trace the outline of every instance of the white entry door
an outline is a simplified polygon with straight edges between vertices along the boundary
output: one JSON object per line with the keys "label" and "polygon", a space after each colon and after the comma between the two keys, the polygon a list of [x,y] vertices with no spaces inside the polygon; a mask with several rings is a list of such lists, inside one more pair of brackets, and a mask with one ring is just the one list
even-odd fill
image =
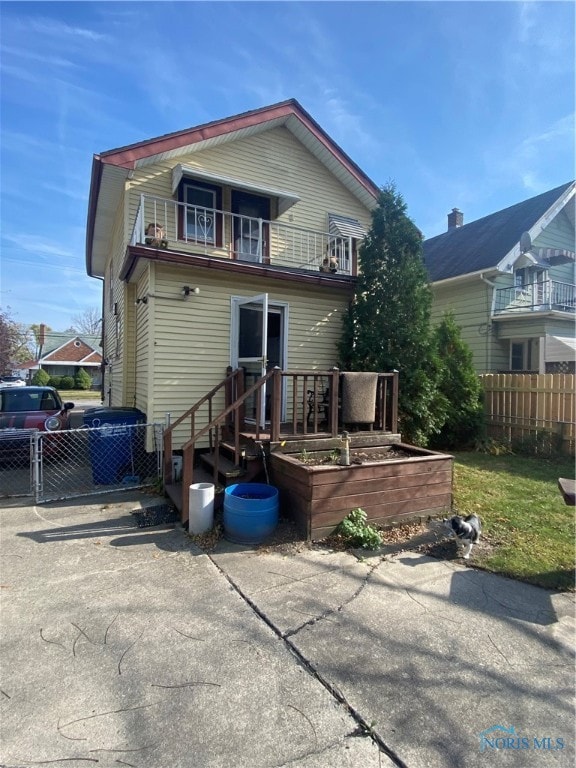
{"label": "white entry door", "polygon": [[[288,305],[284,302],[269,303],[268,294],[260,294],[249,298],[239,297],[232,297],[231,351],[230,363],[233,368],[243,367],[245,374],[246,389],[273,367],[286,368],[287,342]],[[260,412],[256,413],[256,397],[246,402],[246,419],[257,421],[261,427],[265,426],[266,420],[270,418],[269,410],[270,406],[266,391],[264,390]],[[283,386],[281,411],[284,415],[286,394]]]}
{"label": "white entry door", "polygon": [[[237,354],[236,367],[244,368],[246,389],[252,385],[255,381],[265,375],[268,364],[268,294],[261,294],[250,298],[237,300]],[[246,404],[247,417],[253,417],[263,429],[265,425],[266,415],[266,403],[265,392],[262,392],[260,410],[256,414],[256,398]]]}

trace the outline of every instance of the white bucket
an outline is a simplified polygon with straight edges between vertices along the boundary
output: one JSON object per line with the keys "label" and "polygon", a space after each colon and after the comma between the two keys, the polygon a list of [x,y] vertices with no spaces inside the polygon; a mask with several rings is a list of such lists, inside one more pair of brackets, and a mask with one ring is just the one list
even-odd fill
{"label": "white bucket", "polygon": [[195,483],[189,486],[189,532],[192,534],[201,534],[210,530],[213,526],[214,498],[215,490],[214,484],[208,483]]}

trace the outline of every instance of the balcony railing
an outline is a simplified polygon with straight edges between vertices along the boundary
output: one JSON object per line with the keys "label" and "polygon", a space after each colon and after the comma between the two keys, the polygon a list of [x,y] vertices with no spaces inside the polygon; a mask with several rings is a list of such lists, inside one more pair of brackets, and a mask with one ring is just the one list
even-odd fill
{"label": "balcony railing", "polygon": [[338,236],[330,233],[305,229],[258,218],[254,218],[225,211],[184,204],[173,200],[142,195],[131,239],[131,245],[141,244],[159,248],[217,256],[255,263],[264,263],[314,271],[351,275],[353,267],[352,258],[354,243],[353,238]]}
{"label": "balcony railing", "polygon": [[494,314],[531,312],[555,310],[574,312],[576,307],[576,294],[574,284],[545,280],[545,281],[519,286],[515,286],[496,290]]}

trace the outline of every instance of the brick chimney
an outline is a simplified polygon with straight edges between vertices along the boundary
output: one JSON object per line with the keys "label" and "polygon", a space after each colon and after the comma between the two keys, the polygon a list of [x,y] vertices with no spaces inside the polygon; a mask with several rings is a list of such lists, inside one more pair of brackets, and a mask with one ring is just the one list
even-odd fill
{"label": "brick chimney", "polygon": [[41,323],[39,327],[38,342],[39,347],[43,347],[45,342],[45,324]]}
{"label": "brick chimney", "polygon": [[448,214],[448,230],[449,230],[463,226],[463,213],[457,208],[453,208],[451,213]]}

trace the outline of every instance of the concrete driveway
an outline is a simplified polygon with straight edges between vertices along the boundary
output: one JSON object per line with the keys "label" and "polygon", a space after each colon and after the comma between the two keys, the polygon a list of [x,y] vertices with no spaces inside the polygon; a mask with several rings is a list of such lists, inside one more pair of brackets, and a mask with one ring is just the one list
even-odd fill
{"label": "concrete driveway", "polygon": [[318,550],[253,552],[223,541],[211,557],[197,551],[183,531],[168,526],[138,529],[130,512],[151,499],[109,495],[82,506],[75,502],[29,507],[4,505],[0,510],[2,530],[2,673],[1,677],[2,727],[0,766],[56,765],[155,768],[233,766],[364,768],[387,766],[573,766],[573,695],[574,595],[557,594],[412,553],[357,559],[352,554]]}

